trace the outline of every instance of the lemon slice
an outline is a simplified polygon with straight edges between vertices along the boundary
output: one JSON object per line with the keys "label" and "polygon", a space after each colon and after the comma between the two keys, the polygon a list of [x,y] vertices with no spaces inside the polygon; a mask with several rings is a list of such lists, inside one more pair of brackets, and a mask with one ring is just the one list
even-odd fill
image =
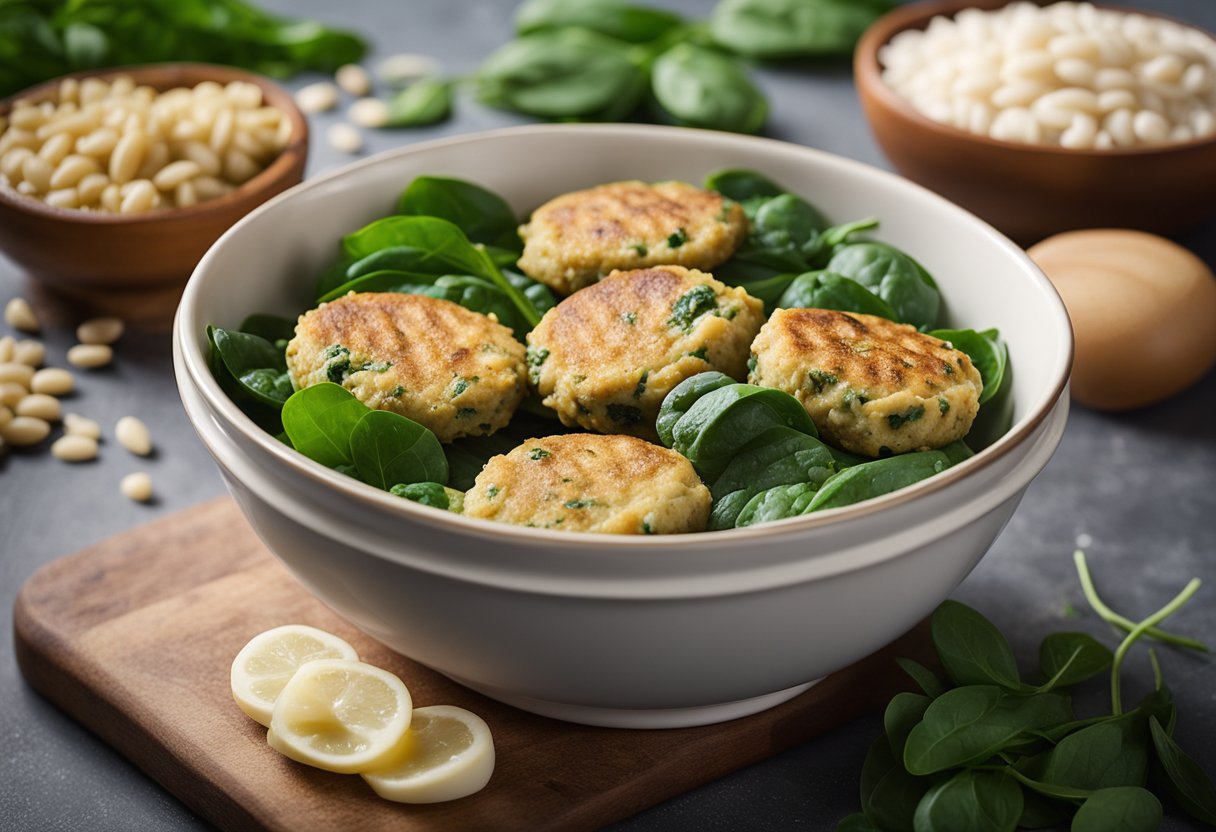
{"label": "lemon slice", "polygon": [[343,659],[354,661],[358,659],[355,649],[345,641],[327,632],[305,625],[285,625],[264,632],[254,637],[237,655],[233,662],[230,675],[232,695],[241,710],[262,725],[269,726],[275,701],[286,684],[304,663],[321,659]]}
{"label": "lemon slice", "polygon": [[388,768],[362,773],[363,777],[382,798],[405,803],[433,803],[461,798],[477,792],[488,783],[495,765],[495,751],[491,731],[485,722],[475,714],[456,706],[430,706],[414,710],[412,725],[403,742],[402,758]]}
{"label": "lemon slice", "polygon": [[275,703],[267,737],[269,745],[294,760],[336,773],[354,773],[373,769],[391,762],[411,723],[412,701],[406,686],[398,677],[377,667],[356,661],[336,659],[322,659],[303,664],[283,688]]}

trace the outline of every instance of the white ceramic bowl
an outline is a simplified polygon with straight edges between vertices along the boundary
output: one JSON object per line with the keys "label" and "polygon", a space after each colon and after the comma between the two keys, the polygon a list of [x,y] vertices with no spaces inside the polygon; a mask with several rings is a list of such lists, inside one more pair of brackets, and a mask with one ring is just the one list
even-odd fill
{"label": "white ceramic bowl", "polygon": [[[579,722],[626,727],[670,727],[722,721],[772,706],[892,640],[922,619],[969,573],[1011,516],[1029,482],[1044,466],[1061,438],[1067,413],[1066,385],[1072,350],[1070,323],[1055,291],[1022,251],[972,215],[908,181],[861,164],[791,144],[677,128],[613,125],[525,127],[400,148],[300,185],[256,210],[226,233],[203,258],[185,290],[174,328],[175,368],[186,411],[253,527],[300,581],[335,610],[392,648],[496,699],[542,714]],[[975,457],[928,481],[865,504],[742,530],[663,537],[616,537],[519,528],[442,513],[384,493],[313,463],[260,430],[227,399],[207,370],[205,325],[235,325],[250,311],[290,313],[308,306],[316,273],[335,254],[340,236],[390,211],[398,192],[417,174],[465,177],[503,194],[520,214],[565,191],[623,178],[700,180],[707,171],[725,166],[755,168],[815,202],[837,220],[880,215],[881,238],[909,250],[937,277],[953,324],[1000,329],[1010,348],[1015,415],[1013,430]]]}

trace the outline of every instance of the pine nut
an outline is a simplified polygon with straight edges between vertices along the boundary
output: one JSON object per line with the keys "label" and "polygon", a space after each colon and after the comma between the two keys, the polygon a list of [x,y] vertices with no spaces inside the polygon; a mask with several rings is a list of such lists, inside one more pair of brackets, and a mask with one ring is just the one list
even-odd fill
{"label": "pine nut", "polygon": [[326,132],[327,142],[335,149],[342,153],[353,154],[359,153],[363,146],[363,139],[361,133],[352,125],[345,123],[337,123],[330,126]]}
{"label": "pine nut", "polygon": [[2,428],[10,422],[11,422],[14,417],[13,411],[7,405],[0,405],[0,428]]}
{"label": "pine nut", "polygon": [[10,335],[0,337],[0,364],[12,362],[14,358],[16,345],[16,339]]}
{"label": "pine nut", "polygon": [[297,105],[303,112],[311,114],[323,112],[334,108],[338,100],[338,88],[332,84],[327,82],[319,82],[302,87],[294,96]]}
{"label": "pine nut", "polygon": [[260,169],[250,156],[238,149],[232,147],[224,153],[224,175],[231,182],[239,184],[244,183],[258,173]]}
{"label": "pine nut", "polygon": [[151,479],[146,473],[139,472],[126,475],[120,482],[120,491],[126,498],[139,502],[147,502],[152,499],[153,491]]}
{"label": "pine nut", "polygon": [[98,444],[96,440],[85,436],[68,434],[60,437],[51,446],[51,454],[62,461],[76,463],[90,461],[96,458],[98,454]]}
{"label": "pine nut", "polygon": [[110,182],[108,177],[103,173],[93,173],[84,177],[76,187],[79,200],[82,205],[92,205],[98,203],[104,190]]}
{"label": "pine nut", "polygon": [[380,62],[377,67],[377,73],[384,82],[393,86],[401,86],[422,78],[435,74],[438,70],[438,65],[432,58],[419,54],[403,53],[391,56]]}
{"label": "pine nut", "polygon": [[53,190],[46,194],[43,200],[48,206],[65,209],[74,209],[80,207],[80,201],[78,191],[74,188],[70,187],[56,190]]}
{"label": "pine nut", "polygon": [[361,66],[357,64],[347,64],[338,68],[335,74],[335,79],[338,86],[347,93],[354,96],[366,96],[371,88],[371,79],[367,71]]}
{"label": "pine nut", "polygon": [[75,413],[68,413],[63,417],[65,434],[77,435],[99,440],[101,436],[100,424],[93,420]]}
{"label": "pine nut", "polygon": [[125,327],[124,322],[118,317],[101,317],[87,320],[80,324],[76,330],[76,337],[81,344],[112,344],[122,337]]}
{"label": "pine nut", "polygon": [[15,329],[26,332],[38,332],[40,328],[39,322],[32,308],[25,299],[18,297],[12,299],[6,304],[4,317],[7,324]]}
{"label": "pine nut", "polygon": [[74,378],[70,372],[61,368],[44,368],[34,373],[29,388],[33,393],[43,393],[54,396],[62,396],[71,392],[74,388]]}
{"label": "pine nut", "polygon": [[16,406],[14,410],[16,416],[25,416],[37,418],[47,422],[55,422],[61,419],[61,406],[59,400],[52,396],[38,393],[34,393],[23,398]]}
{"label": "pine nut", "polygon": [[58,165],[63,159],[67,157],[73,148],[74,140],[72,134],[62,133],[53,136],[44,143],[37,155],[53,166]]}
{"label": "pine nut", "polygon": [[150,433],[146,425],[136,417],[127,416],[118,420],[115,430],[115,434],[120,444],[130,452],[137,455],[146,456],[152,452],[152,442]]}
{"label": "pine nut", "polygon": [[202,169],[197,163],[187,160],[179,160],[168,164],[155,174],[152,181],[159,190],[168,191],[175,189],[178,185],[193,178],[201,173]]}
{"label": "pine nut", "polygon": [[35,155],[33,151],[24,147],[18,147],[10,150],[0,158],[0,173],[12,182],[19,180],[22,175],[22,166],[26,158]]}
{"label": "pine nut", "polygon": [[123,198],[120,207],[120,214],[135,214],[148,212],[155,207],[158,196],[154,185],[146,179],[141,178],[128,183],[131,187]]}
{"label": "pine nut", "polygon": [[68,363],[77,367],[93,369],[107,365],[112,361],[113,353],[111,346],[101,344],[78,344],[68,350],[66,356]]}
{"label": "pine nut", "polygon": [[167,144],[163,141],[155,141],[148,148],[141,164],[135,174],[135,179],[149,179],[169,161],[169,153]]}
{"label": "pine nut", "polygon": [[179,152],[181,157],[194,163],[201,169],[201,173],[210,176],[214,176],[220,173],[222,166],[219,156],[208,145],[198,141],[191,141],[181,145]]}
{"label": "pine nut", "polygon": [[111,127],[101,127],[86,136],[82,137],[76,141],[75,149],[78,153],[94,157],[103,157],[112,152],[116,147],[120,138],[119,133]]}
{"label": "pine nut", "polygon": [[29,183],[40,193],[46,193],[50,188],[50,183],[54,170],[52,164],[40,156],[29,156],[22,165],[22,174],[25,181]]}
{"label": "pine nut", "polygon": [[23,340],[16,343],[12,351],[11,360],[17,363],[26,365],[35,369],[41,366],[45,358],[45,347],[41,342],[34,340]]}
{"label": "pine nut", "polygon": [[28,390],[31,386],[33,378],[36,372],[34,368],[22,363],[11,362],[0,365],[0,383],[11,383],[20,385]]}
{"label": "pine nut", "polygon": [[128,130],[118,142],[110,159],[109,166],[109,176],[112,181],[119,184],[124,184],[134,178],[136,172],[142,164],[147,148],[147,140],[145,134],[141,131]]}
{"label": "pine nut", "polygon": [[17,382],[0,382],[0,405],[11,408],[16,406],[22,399],[28,395],[28,388]]}
{"label": "pine nut", "polygon": [[18,447],[31,446],[39,443],[46,439],[50,432],[50,425],[45,421],[33,417],[19,416],[14,418],[0,430],[0,436],[8,443]]}
{"label": "pine nut", "polygon": [[199,200],[197,193],[190,181],[180,183],[174,191],[174,202],[176,206],[180,208],[189,207],[197,204]]}
{"label": "pine nut", "polygon": [[367,128],[377,128],[382,126],[387,122],[389,114],[387,104],[379,99],[371,98],[363,98],[353,103],[347,111],[347,117],[356,125]]}

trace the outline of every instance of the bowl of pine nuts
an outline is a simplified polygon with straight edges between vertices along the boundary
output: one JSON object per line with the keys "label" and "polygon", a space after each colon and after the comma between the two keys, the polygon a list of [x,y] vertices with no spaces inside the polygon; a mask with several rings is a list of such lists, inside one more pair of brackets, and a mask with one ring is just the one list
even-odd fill
{"label": "bowl of pine nuts", "polygon": [[262,77],[236,68],[179,62],[72,74],[38,85],[0,103],[0,249],[31,276],[68,295],[116,291],[161,290],[183,286],[200,257],[225,230],[260,203],[302,181],[308,146],[308,124],[288,93]]}
{"label": "bowl of pine nuts", "polygon": [[1020,243],[1030,244],[1057,232],[1081,228],[1124,227],[1169,234],[1200,226],[1216,206],[1216,35],[1161,15],[1124,8],[1071,2],[1008,2],[1004,0],[938,0],[901,6],[878,19],[863,36],[854,55],[855,79],[863,110],[881,149],[900,173],[972,211]]}

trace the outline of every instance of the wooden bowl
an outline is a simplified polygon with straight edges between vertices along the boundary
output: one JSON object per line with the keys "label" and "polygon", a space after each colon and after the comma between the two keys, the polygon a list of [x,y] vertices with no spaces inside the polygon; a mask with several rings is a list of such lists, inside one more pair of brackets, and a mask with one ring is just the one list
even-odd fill
{"label": "wooden bowl", "polygon": [[[180,290],[206,250],[227,229],[256,206],[302,180],[308,149],[308,123],[287,92],[259,75],[231,67],[189,63],[170,63],[75,73],[64,78],[98,77],[107,80],[127,74],[138,84],[166,90],[210,80],[222,84],[241,80],[261,87],[265,103],[284,112],[292,124],[292,135],[286,147],[264,170],[227,195],[192,206],[136,215],[123,215],[56,208],[0,186],[0,249],[33,277],[64,294],[87,297],[114,292]],[[62,78],[57,78],[0,101],[0,115],[7,114],[16,99],[46,100],[54,95]]]}
{"label": "wooden bowl", "polygon": [[1070,149],[1008,142],[977,135],[935,121],[920,113],[882,81],[877,51],[902,30],[924,29],[935,15],[951,15],[968,7],[997,8],[1005,3],[970,0],[943,0],[900,7],[878,19],[863,35],[854,54],[855,81],[866,118],[882,150],[899,172],[975,213],[1018,242],[1026,245],[1060,231],[1098,227],[1127,227],[1169,234],[1198,226],[1216,206],[1216,137],[1149,147],[1102,150]]}

